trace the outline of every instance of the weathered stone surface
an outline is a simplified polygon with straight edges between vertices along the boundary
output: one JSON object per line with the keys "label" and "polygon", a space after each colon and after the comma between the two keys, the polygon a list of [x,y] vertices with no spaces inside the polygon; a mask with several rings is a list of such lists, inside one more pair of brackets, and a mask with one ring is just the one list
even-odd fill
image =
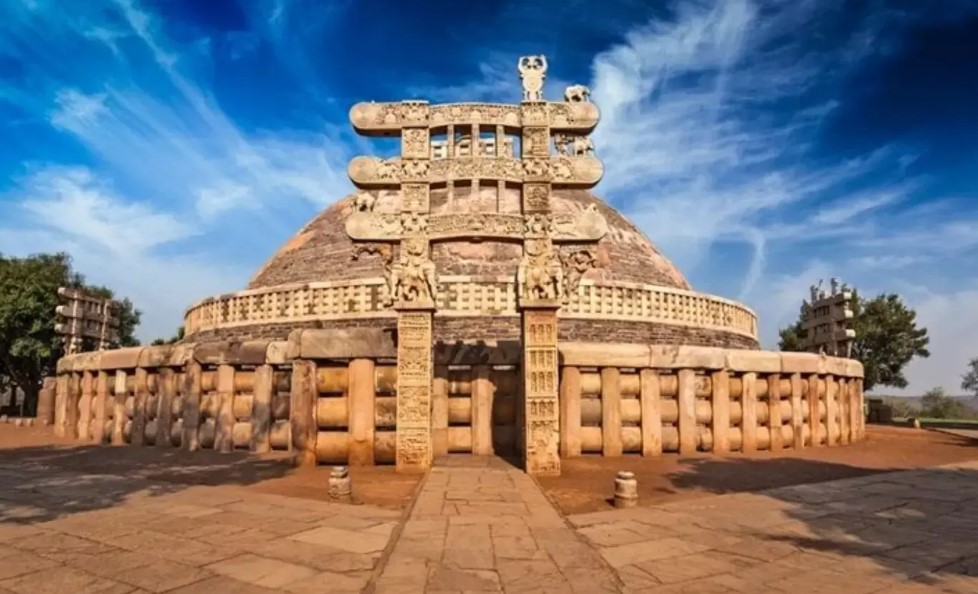
{"label": "weathered stone surface", "polygon": [[726,368],[732,371],[739,372],[776,373],[781,371],[782,362],[781,357],[781,353],[765,351],[726,351]]}
{"label": "weathered stone surface", "polygon": [[298,332],[296,338],[290,337],[290,342],[298,341],[300,356],[305,358],[328,359],[368,358],[373,357],[396,357],[396,348],[392,333],[381,329],[363,328],[349,328],[347,329],[305,330]]}
{"label": "weathered stone surface", "polygon": [[109,350],[102,353],[101,362],[102,369],[110,370],[123,369],[133,369],[138,366],[141,354],[144,347],[131,347],[129,348]]}
{"label": "weathered stone surface", "polygon": [[817,373],[825,373],[825,357],[817,354],[785,352],[781,354],[781,367],[780,372],[783,374],[800,373],[804,374]]}
{"label": "weathered stone surface", "polygon": [[689,346],[653,345],[651,349],[650,366],[654,368],[667,369],[679,369],[686,368],[710,370],[723,369],[726,364],[726,351],[718,348]]}
{"label": "weathered stone surface", "polygon": [[269,341],[259,340],[238,342],[223,341],[215,342],[203,342],[198,344],[193,353],[195,359],[198,363],[210,365],[235,364],[258,365],[265,363],[266,355]]}

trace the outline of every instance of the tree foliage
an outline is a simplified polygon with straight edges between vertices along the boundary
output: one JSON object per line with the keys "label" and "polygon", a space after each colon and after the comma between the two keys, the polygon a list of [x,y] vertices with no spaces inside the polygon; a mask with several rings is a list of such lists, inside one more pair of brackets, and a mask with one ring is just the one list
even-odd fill
{"label": "tree foliage", "polygon": [[155,339],[151,342],[151,346],[159,346],[163,345],[174,344],[178,342],[183,339],[185,335],[185,331],[183,326],[180,326],[174,335],[168,339],[160,338]]}
{"label": "tree foliage", "polygon": [[961,388],[978,398],[978,356],[969,361],[968,366],[968,370],[962,377],[962,381]]}
{"label": "tree foliage", "polygon": [[961,419],[969,417],[971,413],[967,408],[963,402],[948,395],[943,388],[938,387],[932,389],[925,393],[921,399],[921,415],[924,417],[946,419]]}
{"label": "tree foliage", "polygon": [[[83,276],[72,270],[70,258],[66,253],[33,255],[25,258],[0,257],[0,384],[16,385],[25,392],[28,412],[33,412],[43,377],[54,374],[56,363],[63,351],[60,338],[54,331],[56,306],[60,303],[57,289],[61,286],[85,288],[101,296],[112,298],[112,291],[104,287],[85,286]],[[120,319],[119,339],[112,347],[139,345],[133,334],[140,321],[140,313],[127,298],[117,313]]]}
{"label": "tree foliage", "polygon": [[[864,388],[870,390],[876,386],[906,387],[908,383],[903,373],[905,367],[915,357],[929,357],[927,329],[917,327],[916,312],[903,303],[899,296],[894,294],[883,294],[871,299],[865,299],[855,294],[853,301],[854,320],[853,327],[856,332],[852,354],[853,358],[859,360],[864,366]],[[780,350],[785,351],[802,351],[801,341],[805,334],[800,317],[797,322],[780,330]]]}

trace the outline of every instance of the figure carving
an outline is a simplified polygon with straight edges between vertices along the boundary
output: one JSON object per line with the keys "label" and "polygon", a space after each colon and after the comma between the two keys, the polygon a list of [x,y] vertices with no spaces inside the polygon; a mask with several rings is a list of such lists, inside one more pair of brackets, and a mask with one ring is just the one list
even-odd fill
{"label": "figure carving", "polygon": [[410,160],[405,162],[403,167],[406,177],[415,178],[423,178],[427,176],[429,165],[427,160]]}
{"label": "figure carving", "polygon": [[410,236],[422,235],[427,231],[428,225],[427,217],[418,213],[404,213],[401,217],[401,229],[404,234]]}
{"label": "figure carving", "polygon": [[402,245],[399,261],[392,267],[391,282],[391,297],[393,301],[414,302],[432,301],[437,294],[436,290],[435,265],[426,255],[426,240],[405,240]]}
{"label": "figure carving", "polygon": [[548,237],[553,234],[554,228],[552,220],[547,215],[536,213],[527,216],[525,220],[524,233],[527,237]]}
{"label": "figure carving", "polygon": [[576,84],[568,86],[565,90],[564,97],[565,102],[571,103],[584,102],[590,102],[590,88],[584,85]]}
{"label": "figure carving", "polygon": [[523,101],[543,101],[542,93],[543,85],[547,69],[547,64],[546,57],[542,55],[537,55],[533,56],[524,56],[519,59],[518,66],[522,81],[523,91]]}
{"label": "figure carving", "polygon": [[562,156],[580,156],[594,154],[594,147],[593,142],[590,137],[586,136],[562,134],[557,134],[554,136],[556,152]]}
{"label": "figure carving", "polygon": [[381,161],[377,168],[377,178],[383,180],[397,180],[398,167],[395,160],[390,159],[386,159]]}
{"label": "figure carving", "polygon": [[547,175],[549,167],[548,168],[549,162],[539,159],[527,159],[522,161],[524,171],[525,175],[532,177],[542,177]]}
{"label": "figure carving", "polygon": [[584,275],[589,269],[596,267],[597,263],[597,259],[593,251],[589,249],[585,249],[566,254],[562,254],[561,258],[564,269],[564,275],[563,298],[566,300],[570,294],[577,290]]}
{"label": "figure carving", "polygon": [[555,300],[560,299],[562,294],[563,276],[562,266],[551,243],[547,240],[527,240],[524,245],[524,257],[518,269],[517,281],[522,299],[543,300]]}
{"label": "figure carving", "polygon": [[355,207],[357,211],[364,212],[372,212],[376,201],[376,198],[370,193],[361,191],[356,194],[355,201]]}

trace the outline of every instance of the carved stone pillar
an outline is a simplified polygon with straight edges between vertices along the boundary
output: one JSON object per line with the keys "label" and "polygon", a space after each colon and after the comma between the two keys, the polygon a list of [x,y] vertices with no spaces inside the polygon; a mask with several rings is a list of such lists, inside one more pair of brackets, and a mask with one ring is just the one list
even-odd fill
{"label": "carved stone pillar", "polygon": [[[525,179],[523,190],[522,208],[527,221],[524,242],[524,254],[518,274],[519,302],[522,313],[522,326],[524,393],[524,462],[527,473],[538,475],[560,475],[559,438],[557,315],[560,303],[561,271],[549,228],[551,177],[549,160],[550,150],[550,132],[545,115],[545,106],[538,102],[524,102],[521,107],[523,124],[521,148]],[[530,223],[541,220],[545,223],[536,227]]]}
{"label": "carved stone pillar", "polygon": [[430,153],[430,130],[428,126],[428,107],[426,103],[417,103],[413,105],[414,120],[402,129],[402,158],[405,173],[401,186],[401,236],[399,260],[395,268],[397,278],[395,283],[394,308],[398,311],[397,346],[397,374],[396,467],[397,472],[423,472],[430,467],[432,458],[431,427],[431,402],[433,375],[432,317],[437,296],[437,283],[431,258],[427,227],[428,214],[430,210],[430,189],[427,176]]}
{"label": "carved stone pillar", "polygon": [[433,374],[432,335],[432,309],[400,309],[398,316],[397,341],[397,374],[396,467],[397,472],[423,472],[431,465],[432,457],[431,428],[431,401]]}
{"label": "carved stone pillar", "polygon": [[557,309],[553,308],[523,309],[523,364],[525,407],[525,468],[528,473],[538,475],[560,475],[559,441],[558,368],[557,329]]}

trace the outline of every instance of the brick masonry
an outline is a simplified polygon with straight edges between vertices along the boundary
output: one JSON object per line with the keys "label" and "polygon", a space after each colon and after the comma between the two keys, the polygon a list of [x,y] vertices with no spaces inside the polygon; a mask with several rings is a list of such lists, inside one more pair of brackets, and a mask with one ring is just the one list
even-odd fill
{"label": "brick masonry", "polygon": [[[755,350],[759,348],[757,341],[746,336],[709,329],[640,322],[575,320],[563,319],[559,325],[559,340],[567,342],[589,342],[619,344],[664,344],[718,347]],[[282,324],[252,325],[204,331],[187,339],[198,341],[223,340],[239,341],[250,340],[285,340],[293,329],[378,328],[393,331],[396,325],[395,319],[369,319],[336,321],[319,321]],[[518,341],[520,337],[519,317],[515,316],[490,316],[492,317],[434,318],[434,340],[451,344],[460,341]]]}
{"label": "brick masonry", "polygon": [[[248,285],[250,289],[297,283],[383,277],[383,267],[379,256],[366,254],[353,260],[355,245],[346,234],[344,223],[353,208],[353,196],[342,199],[324,210],[293,237],[260,269]],[[594,204],[608,222],[610,232],[596,245],[598,268],[587,273],[585,279],[644,283],[689,290],[690,286],[683,276],[646,236],[619,213],[589,192],[581,190],[557,190],[554,194],[554,213],[577,212]],[[514,276],[522,254],[520,244],[494,241],[446,241],[433,244],[432,257],[440,275],[471,275]],[[483,188],[478,199],[462,196],[464,189],[457,189],[455,202],[448,202],[444,189],[432,189],[432,212],[445,213],[461,210],[459,205],[464,203],[466,212],[511,212],[518,206],[518,190],[508,188],[500,197],[495,187]],[[380,191],[374,210],[387,212],[396,210],[398,191]]]}

